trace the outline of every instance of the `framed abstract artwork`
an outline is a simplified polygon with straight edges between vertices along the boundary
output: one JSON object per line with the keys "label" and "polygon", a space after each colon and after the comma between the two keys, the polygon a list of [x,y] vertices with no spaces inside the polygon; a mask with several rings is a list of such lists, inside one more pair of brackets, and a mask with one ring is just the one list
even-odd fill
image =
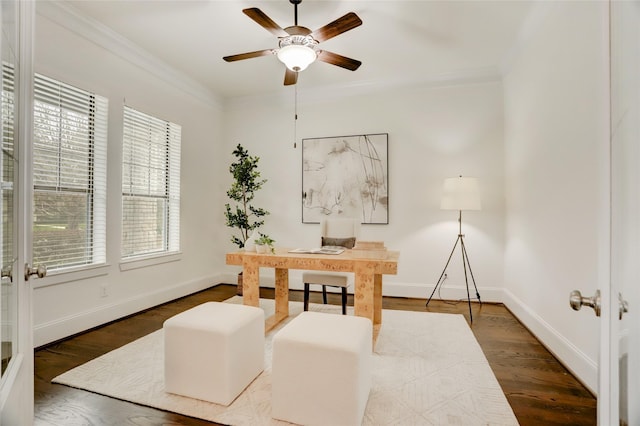
{"label": "framed abstract artwork", "polygon": [[349,217],[360,218],[363,224],[389,224],[388,207],[388,133],[302,139],[302,223],[319,223],[323,217]]}

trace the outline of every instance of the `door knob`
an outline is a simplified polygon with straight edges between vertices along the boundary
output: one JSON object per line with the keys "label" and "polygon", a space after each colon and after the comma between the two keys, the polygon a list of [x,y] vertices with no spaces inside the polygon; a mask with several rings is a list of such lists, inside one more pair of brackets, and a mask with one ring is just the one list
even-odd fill
{"label": "door knob", "polygon": [[28,281],[31,275],[36,275],[39,277],[37,278],[42,278],[46,276],[47,270],[47,269],[45,265],[41,264],[36,267],[31,267],[28,262],[25,265],[25,281]]}
{"label": "door knob", "polygon": [[1,278],[9,278],[9,282],[13,282],[12,265],[10,264],[3,267],[2,266],[1,273]]}
{"label": "door knob", "polygon": [[621,320],[623,316],[623,314],[628,312],[628,302],[622,298],[622,296],[620,292],[619,294],[619,319]]}
{"label": "door knob", "polygon": [[601,313],[601,299],[600,290],[596,290],[595,296],[591,297],[583,297],[580,291],[575,290],[570,293],[570,304],[571,308],[577,311],[581,309],[582,306],[588,306],[594,309],[596,317],[600,317]]}

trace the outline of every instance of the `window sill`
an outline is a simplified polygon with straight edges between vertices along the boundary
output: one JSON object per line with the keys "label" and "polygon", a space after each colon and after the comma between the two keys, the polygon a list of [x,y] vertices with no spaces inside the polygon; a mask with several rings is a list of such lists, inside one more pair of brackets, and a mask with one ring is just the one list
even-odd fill
{"label": "window sill", "polygon": [[173,262],[181,260],[182,254],[181,252],[173,252],[173,253],[140,257],[134,259],[122,260],[119,265],[121,271],[125,271],[157,265],[167,263]]}
{"label": "window sill", "polygon": [[107,275],[111,265],[107,264],[102,264],[98,265],[91,265],[79,267],[57,270],[48,272],[47,276],[40,279],[35,279],[33,287],[38,288],[81,280]]}

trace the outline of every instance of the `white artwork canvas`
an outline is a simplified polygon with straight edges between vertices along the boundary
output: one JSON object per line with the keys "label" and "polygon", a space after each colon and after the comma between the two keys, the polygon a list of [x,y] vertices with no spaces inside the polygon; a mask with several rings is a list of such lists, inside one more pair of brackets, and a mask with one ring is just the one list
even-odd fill
{"label": "white artwork canvas", "polygon": [[302,160],[303,164],[302,189],[302,223],[319,223],[323,217],[351,217],[360,218],[362,224],[388,224],[388,133],[306,139],[302,139]]}

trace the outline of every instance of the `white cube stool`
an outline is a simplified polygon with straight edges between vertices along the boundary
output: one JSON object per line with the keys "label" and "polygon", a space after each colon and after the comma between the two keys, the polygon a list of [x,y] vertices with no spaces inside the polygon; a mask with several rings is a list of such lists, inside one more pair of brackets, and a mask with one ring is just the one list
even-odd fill
{"label": "white cube stool", "polygon": [[307,425],[361,425],[371,386],[372,352],[372,324],[370,320],[362,317],[338,315],[314,312],[303,312],[278,332],[273,339],[272,372],[272,418]]}
{"label": "white cube stool", "polygon": [[164,322],[164,373],[165,391],[185,396],[225,405],[229,405],[264,369],[264,311],[256,307],[216,302],[207,302],[172,317]]}

